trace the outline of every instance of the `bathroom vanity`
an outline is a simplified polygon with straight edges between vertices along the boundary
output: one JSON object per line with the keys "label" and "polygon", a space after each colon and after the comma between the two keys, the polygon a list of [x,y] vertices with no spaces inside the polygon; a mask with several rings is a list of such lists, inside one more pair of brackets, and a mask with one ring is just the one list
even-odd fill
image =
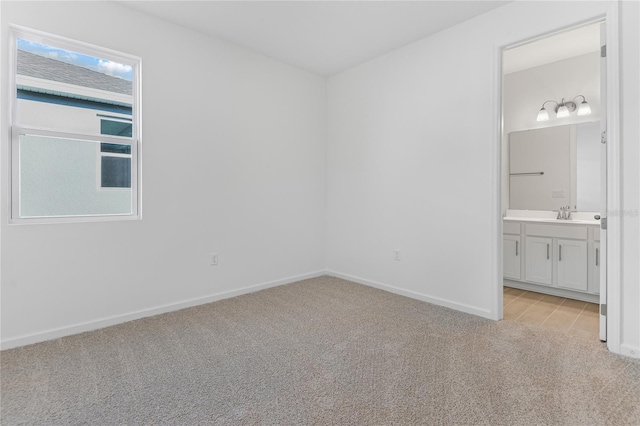
{"label": "bathroom vanity", "polygon": [[507,210],[503,223],[503,268],[504,284],[511,287],[596,303],[599,303],[600,229],[600,221],[596,219],[597,213],[586,212],[573,213],[573,219],[568,220],[556,219],[558,212],[546,211]]}
{"label": "bathroom vanity", "polygon": [[[600,235],[600,222],[598,212],[603,204],[601,197],[602,183],[600,179],[602,171],[600,157],[603,148],[600,139],[600,125],[598,121],[580,123],[513,132],[509,133],[508,170],[508,206],[503,219],[503,248],[504,282],[507,286],[596,303],[599,303]],[[572,211],[571,219],[562,219],[560,211],[567,208]]]}

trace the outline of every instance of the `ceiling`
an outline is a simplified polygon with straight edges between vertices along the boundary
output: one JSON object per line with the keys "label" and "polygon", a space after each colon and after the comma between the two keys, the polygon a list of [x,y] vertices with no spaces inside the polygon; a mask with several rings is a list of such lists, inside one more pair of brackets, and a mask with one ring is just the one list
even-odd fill
{"label": "ceiling", "polygon": [[432,1],[203,1],[120,1],[123,5],[211,36],[222,39],[284,62],[320,75],[332,75],[457,24],[505,4],[510,1]]}
{"label": "ceiling", "polygon": [[531,42],[505,51],[503,55],[503,73],[507,74],[538,66],[547,64],[597,51],[600,49],[600,23],[596,23],[560,33]]}

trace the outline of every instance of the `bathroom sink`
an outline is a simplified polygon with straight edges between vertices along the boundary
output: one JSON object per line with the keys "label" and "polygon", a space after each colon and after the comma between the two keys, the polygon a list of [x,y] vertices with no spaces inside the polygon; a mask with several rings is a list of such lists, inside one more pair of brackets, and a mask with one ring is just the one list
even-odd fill
{"label": "bathroom sink", "polygon": [[551,211],[540,211],[518,210],[507,210],[504,218],[503,219],[507,221],[517,221],[536,222],[575,225],[600,225],[600,220],[594,218],[600,215],[596,212],[572,212],[572,219],[557,219],[557,212]]}

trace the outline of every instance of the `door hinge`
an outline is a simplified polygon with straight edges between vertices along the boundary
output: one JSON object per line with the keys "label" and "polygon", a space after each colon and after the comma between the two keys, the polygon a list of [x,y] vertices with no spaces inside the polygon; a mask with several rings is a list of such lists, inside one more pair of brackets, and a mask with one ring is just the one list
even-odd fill
{"label": "door hinge", "polygon": [[607,140],[607,136],[606,131],[602,131],[601,134],[601,142],[602,144],[606,144]]}
{"label": "door hinge", "polygon": [[601,218],[601,229],[603,230],[607,230],[607,218],[605,217],[606,218]]}
{"label": "door hinge", "polygon": [[607,316],[607,305],[605,304],[601,304],[600,307],[600,314],[603,316]]}
{"label": "door hinge", "polygon": [[604,46],[601,46],[601,56],[602,58],[606,57],[606,45],[602,45]]}

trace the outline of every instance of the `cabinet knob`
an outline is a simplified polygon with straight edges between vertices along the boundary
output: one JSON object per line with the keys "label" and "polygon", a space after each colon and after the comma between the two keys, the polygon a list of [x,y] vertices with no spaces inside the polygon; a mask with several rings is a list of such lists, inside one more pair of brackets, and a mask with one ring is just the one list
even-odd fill
{"label": "cabinet knob", "polygon": [[596,220],[600,220],[601,216],[599,215],[594,215],[594,219]]}

